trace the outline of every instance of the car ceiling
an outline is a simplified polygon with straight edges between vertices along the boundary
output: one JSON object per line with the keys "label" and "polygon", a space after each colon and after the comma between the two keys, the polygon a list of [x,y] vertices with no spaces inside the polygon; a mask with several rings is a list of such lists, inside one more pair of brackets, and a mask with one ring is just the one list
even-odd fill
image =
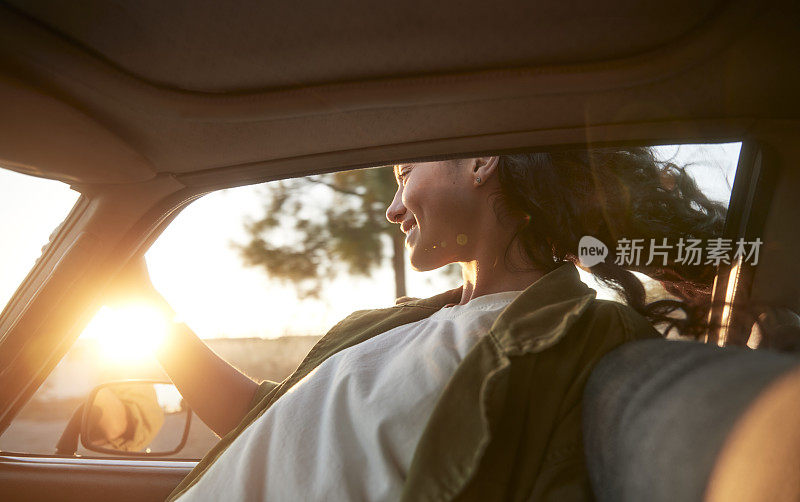
{"label": "car ceiling", "polygon": [[81,185],[143,181],[167,172],[190,184],[204,184],[225,177],[252,180],[437,155],[548,145],[630,140],[734,139],[764,120],[796,121],[800,116],[797,92],[800,76],[794,49],[799,46],[797,7],[792,3],[707,0],[652,1],[426,2],[324,2],[100,1],[13,0],[0,3],[0,166]]}
{"label": "car ceiling", "polygon": [[167,88],[209,93],[254,91],[346,81],[508,67],[590,62],[645,52],[676,39],[702,22],[721,1],[647,2],[585,3],[579,17],[569,2],[480,2],[466,7],[463,2],[283,2],[245,1],[232,3],[212,1],[83,1],[78,9],[73,2],[13,0],[9,3],[138,79]]}

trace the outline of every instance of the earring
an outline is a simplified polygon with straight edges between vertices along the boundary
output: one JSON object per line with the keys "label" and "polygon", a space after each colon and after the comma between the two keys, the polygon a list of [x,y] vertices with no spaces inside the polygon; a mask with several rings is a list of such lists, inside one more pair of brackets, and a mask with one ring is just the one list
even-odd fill
{"label": "earring", "polygon": [[476,183],[480,184],[481,182],[481,178],[479,177],[477,177],[475,181],[476,181]]}

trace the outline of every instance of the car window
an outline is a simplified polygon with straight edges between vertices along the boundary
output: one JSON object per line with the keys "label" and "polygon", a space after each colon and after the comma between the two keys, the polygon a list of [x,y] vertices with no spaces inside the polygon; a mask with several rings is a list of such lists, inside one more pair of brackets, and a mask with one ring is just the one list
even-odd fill
{"label": "car window", "polygon": [[18,287],[41,254],[43,248],[49,241],[49,236],[64,219],[80,195],[64,183],[22,174],[0,167],[0,244],[0,311],[4,308]]}
{"label": "car window", "polygon": [[[460,285],[460,270],[454,265],[431,272],[414,272],[393,239],[404,236],[386,220],[385,210],[397,187],[391,166],[279,181],[222,190],[204,196],[184,209],[145,254],[152,282],[182,318],[213,350],[254,379],[280,381],[291,373],[314,344],[336,323],[355,310],[393,306],[398,296],[427,297]],[[107,381],[134,378],[167,379],[140,335],[149,329],[137,319],[104,307],[1,438],[0,450],[50,454],[71,415],[94,386]],[[669,145],[654,147],[657,158],[685,166],[703,192],[712,200],[728,204],[740,148],[739,143],[704,145]],[[218,439],[200,420],[194,419],[188,444],[176,457],[200,458]],[[581,270],[583,279],[598,290],[599,298],[619,298]],[[82,455],[100,455],[80,449]]]}

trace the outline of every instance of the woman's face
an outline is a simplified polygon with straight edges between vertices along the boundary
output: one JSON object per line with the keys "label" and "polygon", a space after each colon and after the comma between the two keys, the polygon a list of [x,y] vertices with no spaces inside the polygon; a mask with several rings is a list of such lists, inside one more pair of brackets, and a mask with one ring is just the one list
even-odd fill
{"label": "woman's face", "polygon": [[469,260],[471,247],[469,236],[474,236],[475,224],[478,220],[474,213],[482,206],[478,203],[474,172],[469,164],[473,159],[395,165],[394,169],[398,187],[386,214],[389,221],[400,224],[402,232],[406,234],[406,246],[409,250],[409,258],[413,269],[421,271],[432,270],[453,262]]}

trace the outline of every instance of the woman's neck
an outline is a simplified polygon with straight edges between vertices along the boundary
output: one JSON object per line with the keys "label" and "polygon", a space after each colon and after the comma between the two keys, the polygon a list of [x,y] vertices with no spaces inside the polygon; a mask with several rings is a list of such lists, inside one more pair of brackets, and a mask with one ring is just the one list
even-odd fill
{"label": "woman's neck", "polygon": [[[537,267],[533,266],[519,241],[515,239],[515,229],[521,224],[518,219],[507,219],[500,225],[494,210],[483,213],[483,220],[477,222],[475,226],[477,235],[471,241],[473,247],[469,251],[470,259],[461,262],[463,286],[460,304],[465,304],[474,298],[499,292],[524,290],[545,274]],[[492,206],[487,199],[487,208]]]}
{"label": "woman's neck", "polygon": [[460,305],[465,304],[474,298],[490,294],[508,291],[517,291],[525,289],[544,275],[541,271],[528,269],[519,271],[511,271],[506,268],[502,260],[492,260],[491,264],[486,264],[477,259],[469,262],[461,262],[463,284],[462,295]]}

